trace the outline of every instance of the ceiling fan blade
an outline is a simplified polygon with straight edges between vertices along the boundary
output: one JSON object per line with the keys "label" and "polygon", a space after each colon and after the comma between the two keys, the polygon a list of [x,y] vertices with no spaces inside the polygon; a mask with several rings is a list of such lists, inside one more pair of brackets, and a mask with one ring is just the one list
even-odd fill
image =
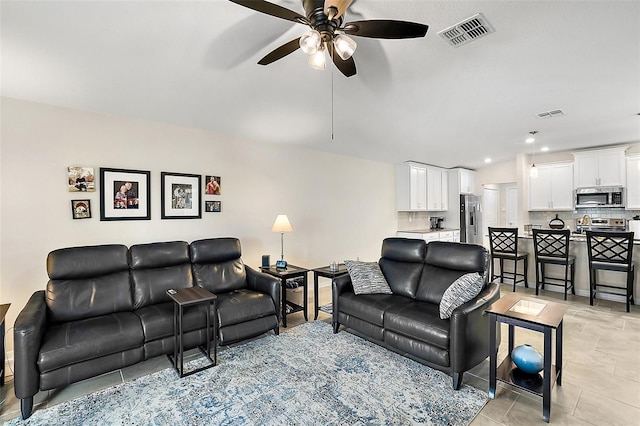
{"label": "ceiling fan blade", "polygon": [[275,4],[262,0],[228,0],[237,4],[254,10],[263,13],[283,19],[303,24],[307,24],[307,19],[303,16],[291,10]]}
{"label": "ceiling fan blade", "polygon": [[356,74],[356,67],[354,59],[350,56],[347,60],[343,60],[339,55],[335,54],[334,50],[333,45],[328,43],[327,45],[329,53],[332,58],[333,62],[336,67],[341,73],[347,77],[350,77]]}
{"label": "ceiling fan blade", "polygon": [[325,0],[324,7],[324,11],[325,15],[329,16],[330,14],[329,8],[333,7],[337,10],[337,14],[332,19],[336,19],[344,15],[345,12],[354,0]]}
{"label": "ceiling fan blade", "polygon": [[268,54],[259,61],[258,64],[263,65],[267,65],[272,63],[290,54],[299,48],[300,46],[299,42],[300,38],[296,38],[275,49]]}
{"label": "ceiling fan blade", "polygon": [[424,37],[428,29],[427,25],[411,22],[391,20],[365,20],[363,21],[355,21],[346,23],[341,30],[350,35],[365,37],[388,39],[399,39]]}

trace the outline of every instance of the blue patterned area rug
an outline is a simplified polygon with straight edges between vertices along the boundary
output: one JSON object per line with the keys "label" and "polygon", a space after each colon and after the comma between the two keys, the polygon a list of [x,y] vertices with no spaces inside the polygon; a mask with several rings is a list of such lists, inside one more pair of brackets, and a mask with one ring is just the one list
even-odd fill
{"label": "blue patterned area rug", "polygon": [[179,380],[174,370],[168,369],[45,409],[37,409],[26,422],[16,419],[8,424],[49,425],[53,424],[82,425],[124,424],[147,425],[325,425],[331,424],[350,425],[380,424],[389,425],[421,424],[432,425],[466,425],[473,419],[488,400],[486,392],[465,385],[458,391],[452,390],[452,377],[401,356],[344,331],[334,335],[329,324],[317,320],[287,330],[279,336],[269,335],[219,352],[218,366]]}

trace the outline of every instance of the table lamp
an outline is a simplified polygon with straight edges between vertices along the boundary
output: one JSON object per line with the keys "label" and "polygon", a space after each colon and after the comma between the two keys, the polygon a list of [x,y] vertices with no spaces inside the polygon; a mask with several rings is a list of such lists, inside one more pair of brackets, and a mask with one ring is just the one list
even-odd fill
{"label": "table lamp", "polygon": [[276,267],[285,268],[287,264],[284,260],[283,239],[285,232],[292,232],[293,229],[289,221],[287,216],[283,214],[277,216],[272,228],[272,232],[281,232],[281,260],[276,263]]}

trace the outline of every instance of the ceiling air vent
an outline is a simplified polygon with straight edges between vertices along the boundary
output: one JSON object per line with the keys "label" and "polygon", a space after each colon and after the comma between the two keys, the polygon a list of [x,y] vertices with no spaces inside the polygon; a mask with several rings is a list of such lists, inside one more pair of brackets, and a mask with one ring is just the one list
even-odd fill
{"label": "ceiling air vent", "polygon": [[437,33],[446,40],[450,44],[455,47],[465,44],[492,33],[495,31],[492,26],[481,12],[475,15]]}
{"label": "ceiling air vent", "polygon": [[539,118],[548,118],[559,117],[565,115],[565,113],[560,109],[553,109],[555,110],[546,111],[537,113],[536,116]]}

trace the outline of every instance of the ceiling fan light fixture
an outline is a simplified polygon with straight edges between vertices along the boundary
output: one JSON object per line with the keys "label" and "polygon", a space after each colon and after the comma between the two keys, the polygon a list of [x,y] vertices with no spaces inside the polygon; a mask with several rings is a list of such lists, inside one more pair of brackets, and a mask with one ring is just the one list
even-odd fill
{"label": "ceiling fan light fixture", "polygon": [[319,49],[321,44],[321,34],[317,31],[312,29],[304,33],[300,38],[299,44],[302,51],[307,54],[312,55],[316,53]]}
{"label": "ceiling fan light fixture", "polygon": [[325,70],[326,68],[325,48],[321,45],[319,49],[313,54],[309,55],[309,59],[308,63],[310,67],[319,70]]}
{"label": "ceiling fan light fixture", "polygon": [[335,50],[342,59],[345,60],[349,59],[354,53],[358,44],[352,39],[346,35],[340,34],[335,37],[333,41]]}

